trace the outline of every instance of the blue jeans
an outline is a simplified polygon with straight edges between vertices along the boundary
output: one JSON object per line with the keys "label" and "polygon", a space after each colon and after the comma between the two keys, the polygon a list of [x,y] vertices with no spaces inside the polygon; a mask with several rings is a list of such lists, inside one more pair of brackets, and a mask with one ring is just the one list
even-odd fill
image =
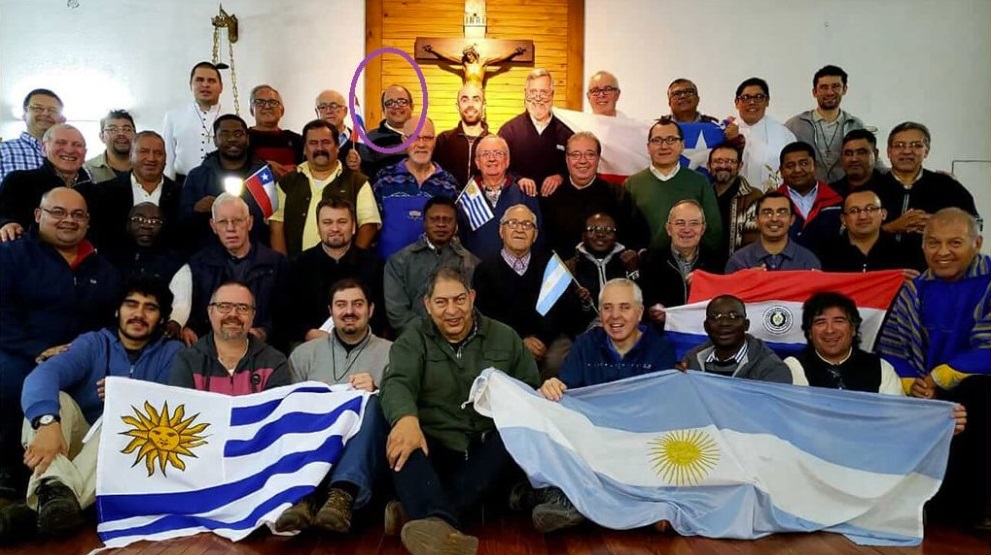
{"label": "blue jeans", "polygon": [[354,508],[360,508],[366,505],[371,499],[374,484],[384,471],[387,465],[385,446],[389,427],[382,413],[377,395],[373,395],[367,401],[363,420],[358,433],[349,440],[338,463],[332,469],[330,475],[330,483],[345,481],[354,484],[359,489],[355,499]]}

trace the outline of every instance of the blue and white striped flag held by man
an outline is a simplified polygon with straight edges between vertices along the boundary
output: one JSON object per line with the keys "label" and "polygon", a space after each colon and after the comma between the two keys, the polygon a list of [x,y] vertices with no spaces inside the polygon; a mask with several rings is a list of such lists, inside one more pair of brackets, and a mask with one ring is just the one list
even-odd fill
{"label": "blue and white striped flag held by man", "polygon": [[369,393],[358,391],[332,391],[331,386],[316,382],[307,382],[240,397],[165,386],[149,382],[108,377],[105,408],[100,433],[96,501],[99,514],[98,534],[107,547],[120,547],[136,541],[170,539],[209,531],[237,542],[260,526],[273,523],[283,511],[315,489],[340,457],[346,442],[358,432]]}
{"label": "blue and white striped flag held by man", "polygon": [[468,219],[472,231],[476,230],[489,221],[494,218],[494,213],[473,179],[471,179],[456,201],[461,205]]}
{"label": "blue and white striped flag held by man", "polygon": [[560,297],[564,294],[571,282],[574,278],[555,251],[549,260],[544,272],[541,288],[539,292],[536,307],[537,312],[543,316],[547,314]]}

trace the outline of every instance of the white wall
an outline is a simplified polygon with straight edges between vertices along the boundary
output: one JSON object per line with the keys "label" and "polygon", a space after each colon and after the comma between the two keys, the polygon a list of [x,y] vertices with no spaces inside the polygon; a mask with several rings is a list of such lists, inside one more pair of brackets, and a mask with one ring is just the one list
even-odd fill
{"label": "white wall", "polygon": [[[22,132],[21,105],[25,93],[38,86],[53,89],[64,101],[67,120],[84,130],[90,155],[102,151],[97,121],[111,108],[126,108],[135,116],[138,129],[160,130],[165,111],[192,99],[188,86],[189,70],[198,61],[211,60],[213,28],[210,21],[217,12],[218,1],[199,0],[78,0],[78,8],[68,8],[66,0],[1,0],[0,5],[0,135],[9,140]],[[364,56],[364,3],[360,0],[224,0],[224,9],[239,18],[241,37],[234,47],[242,116],[252,125],[247,98],[252,87],[265,81],[280,90],[287,109],[282,127],[297,130],[314,117],[313,104],[317,92],[332,87],[346,95],[355,69]],[[234,112],[230,71],[223,71],[225,90],[220,102],[225,112]],[[226,32],[222,32],[221,60],[228,60]],[[359,81],[359,99],[363,91]]]}

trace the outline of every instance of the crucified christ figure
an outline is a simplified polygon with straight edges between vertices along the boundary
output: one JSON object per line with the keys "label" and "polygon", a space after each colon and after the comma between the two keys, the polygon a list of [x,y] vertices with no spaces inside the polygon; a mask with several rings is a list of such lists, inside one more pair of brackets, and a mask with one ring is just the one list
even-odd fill
{"label": "crucified christ figure", "polygon": [[467,46],[462,52],[461,57],[435,50],[432,45],[428,44],[422,48],[426,51],[446,61],[457,64],[463,64],[463,84],[473,84],[484,90],[484,83],[488,67],[511,59],[526,52],[526,48],[521,46],[508,54],[500,57],[482,57],[474,44]]}

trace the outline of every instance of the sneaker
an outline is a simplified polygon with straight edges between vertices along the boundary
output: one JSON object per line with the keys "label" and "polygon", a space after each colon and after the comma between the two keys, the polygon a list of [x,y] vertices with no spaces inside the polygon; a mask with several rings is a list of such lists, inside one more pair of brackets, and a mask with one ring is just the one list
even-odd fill
{"label": "sneaker", "polygon": [[0,509],[0,545],[10,545],[33,538],[37,530],[37,513],[28,507],[24,502],[9,504]]}
{"label": "sneaker", "polygon": [[437,517],[430,517],[423,519],[413,520],[406,523],[401,529],[401,540],[404,547],[413,555],[477,555],[478,541],[476,537],[464,534],[442,519]]}
{"label": "sneaker", "polygon": [[543,501],[532,510],[532,523],[536,530],[543,533],[547,533],[574,526],[586,520],[559,488],[551,488],[543,495]]}
{"label": "sneaker", "polygon": [[55,538],[68,536],[84,523],[81,507],[75,495],[71,489],[55,478],[46,478],[39,483],[35,490],[35,494],[38,499],[37,528],[40,535]]}
{"label": "sneaker", "polygon": [[396,536],[400,535],[401,531],[404,526],[410,519],[408,515],[400,502],[394,499],[388,502],[385,507],[384,522],[384,534],[387,536]]}
{"label": "sneaker", "polygon": [[313,520],[313,525],[317,526],[328,531],[340,533],[346,533],[350,529],[352,516],[352,508],[354,500],[351,494],[341,489],[331,488],[328,493],[328,498]]}
{"label": "sneaker", "polygon": [[281,514],[273,526],[277,532],[288,532],[301,531],[311,526],[313,518],[314,504],[314,494],[310,494],[305,497]]}
{"label": "sneaker", "polygon": [[541,502],[541,492],[533,488],[528,481],[524,480],[514,484],[510,491],[508,502],[508,508],[513,511],[519,512],[530,511]]}

